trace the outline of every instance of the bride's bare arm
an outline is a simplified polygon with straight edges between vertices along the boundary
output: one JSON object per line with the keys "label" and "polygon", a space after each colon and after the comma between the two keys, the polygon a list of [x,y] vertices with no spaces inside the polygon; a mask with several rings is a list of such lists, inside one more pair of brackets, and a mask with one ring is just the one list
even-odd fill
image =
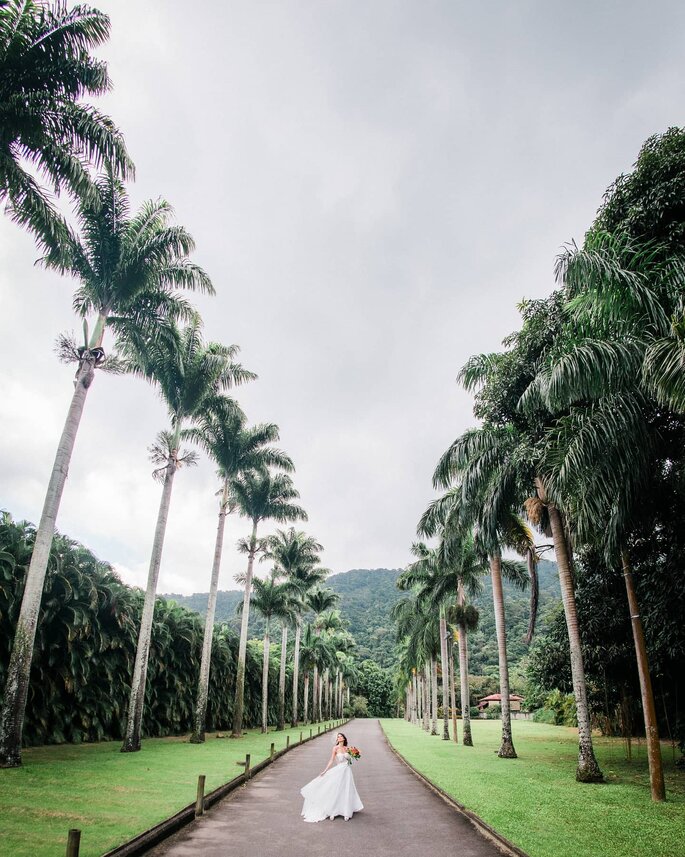
{"label": "bride's bare arm", "polygon": [[320,776],[323,776],[329,769],[332,765],[334,761],[336,751],[336,747],[334,746],[328,763],[325,769],[321,772]]}

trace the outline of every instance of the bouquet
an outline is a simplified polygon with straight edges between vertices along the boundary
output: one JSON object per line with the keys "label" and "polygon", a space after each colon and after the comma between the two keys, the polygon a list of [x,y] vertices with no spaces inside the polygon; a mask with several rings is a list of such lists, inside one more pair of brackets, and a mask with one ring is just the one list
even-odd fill
{"label": "bouquet", "polygon": [[351,746],[346,749],[350,758],[347,763],[352,765],[352,760],[360,760],[361,754],[358,748]]}

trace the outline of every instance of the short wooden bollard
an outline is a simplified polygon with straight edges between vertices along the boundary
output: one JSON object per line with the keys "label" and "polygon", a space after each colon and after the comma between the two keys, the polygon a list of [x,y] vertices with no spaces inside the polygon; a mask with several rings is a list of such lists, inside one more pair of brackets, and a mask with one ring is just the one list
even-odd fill
{"label": "short wooden bollard", "polygon": [[300,740],[299,738],[300,745],[303,741],[303,733],[304,732],[300,731]]}
{"label": "short wooden bollard", "polygon": [[312,738],[312,734],[313,732],[312,728],[310,728],[309,732],[309,736],[310,740]]}
{"label": "short wooden bollard", "polygon": [[317,728],[317,735],[320,735],[320,731],[321,729],[320,724]]}
{"label": "short wooden bollard", "polygon": [[286,737],[286,750],[289,749],[290,743],[290,737],[288,734]]}
{"label": "short wooden bollard", "polygon": [[80,829],[70,829],[68,833],[68,837],[66,851],[66,857],[79,857],[80,843],[81,832]]}
{"label": "short wooden bollard", "polygon": [[246,779],[250,779],[250,762],[251,758],[250,754],[246,754],[245,761],[245,775]]}
{"label": "short wooden bollard", "polygon": [[203,815],[205,810],[204,805],[205,775],[198,775],[197,793],[195,811],[195,818],[199,817]]}
{"label": "short wooden bollard", "polygon": [[273,760],[275,753],[275,745],[272,741],[270,749],[270,758]]}

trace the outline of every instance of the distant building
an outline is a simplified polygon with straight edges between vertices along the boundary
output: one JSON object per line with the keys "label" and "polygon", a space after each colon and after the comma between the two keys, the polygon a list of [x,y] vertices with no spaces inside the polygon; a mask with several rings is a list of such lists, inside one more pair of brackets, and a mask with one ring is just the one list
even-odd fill
{"label": "distant building", "polygon": [[[483,712],[492,705],[501,705],[501,694],[492,694],[479,700],[478,705],[479,711]],[[510,710],[513,711],[521,711],[521,705],[524,698],[515,694],[509,694]]]}

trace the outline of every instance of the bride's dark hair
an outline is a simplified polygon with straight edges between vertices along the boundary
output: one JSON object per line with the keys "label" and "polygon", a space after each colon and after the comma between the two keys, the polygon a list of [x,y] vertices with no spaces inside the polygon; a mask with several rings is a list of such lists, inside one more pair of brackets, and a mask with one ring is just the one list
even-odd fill
{"label": "bride's dark hair", "polygon": [[[342,735],[342,736],[344,740],[344,746],[348,746],[348,742],[346,736],[342,733],[337,733],[338,735]],[[336,742],[337,744],[337,739]]]}

